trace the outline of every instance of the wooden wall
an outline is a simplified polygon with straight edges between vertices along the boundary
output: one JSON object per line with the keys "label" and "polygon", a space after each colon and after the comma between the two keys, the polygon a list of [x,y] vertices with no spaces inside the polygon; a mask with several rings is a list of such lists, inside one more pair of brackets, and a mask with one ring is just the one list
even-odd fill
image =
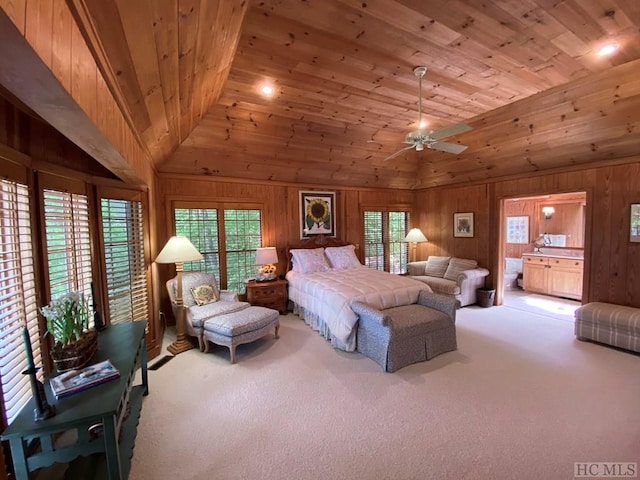
{"label": "wooden wall", "polygon": [[[268,184],[250,183],[233,179],[213,179],[209,177],[159,175],[156,201],[159,207],[158,212],[162,217],[157,225],[159,244],[163,245],[172,233],[171,202],[176,200],[241,202],[262,204],[263,208],[263,245],[277,247],[280,261],[278,268],[279,274],[284,270],[286,259],[286,247],[300,242],[299,210],[299,191],[336,191],[336,229],[337,237],[344,241],[360,245],[363,241],[363,227],[361,211],[362,207],[386,207],[392,205],[413,205],[414,193],[407,190],[359,189],[339,188],[328,186],[308,186],[289,184]],[[163,266],[159,269],[162,283],[173,275],[173,268]],[[162,303],[166,312],[168,307],[165,297]]]}
{"label": "wooden wall", "polygon": [[[640,175],[640,156],[634,162],[575,171],[525,177],[498,182],[459,187],[430,189],[417,192],[416,203],[421,210],[419,224],[430,242],[419,246],[419,256],[444,254],[478,259],[480,265],[488,266],[492,273],[488,280],[490,284],[498,288],[498,301],[501,301],[502,271],[498,252],[504,239],[500,220],[502,199],[564,192],[587,191],[585,241],[585,267],[583,303],[597,301],[640,307],[640,244],[629,242],[630,204],[640,202],[640,190],[637,179]],[[475,238],[453,238],[453,212],[473,211],[475,215]]]}

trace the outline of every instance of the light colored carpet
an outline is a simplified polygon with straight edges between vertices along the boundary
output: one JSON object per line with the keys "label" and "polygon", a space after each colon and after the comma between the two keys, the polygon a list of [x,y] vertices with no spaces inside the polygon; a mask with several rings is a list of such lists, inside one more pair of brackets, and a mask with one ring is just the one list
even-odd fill
{"label": "light colored carpet", "polygon": [[467,307],[458,311],[458,350],[389,374],[363,355],[337,351],[295,316],[281,317],[280,340],[271,336],[238,348],[236,365],[228,364],[228,350],[217,346],[208,355],[191,349],[149,374],[150,395],[144,399],[130,478],[134,480],[187,479],[550,479],[573,479],[574,462],[640,462],[640,356],[574,339],[572,323],[504,306],[491,308]]}

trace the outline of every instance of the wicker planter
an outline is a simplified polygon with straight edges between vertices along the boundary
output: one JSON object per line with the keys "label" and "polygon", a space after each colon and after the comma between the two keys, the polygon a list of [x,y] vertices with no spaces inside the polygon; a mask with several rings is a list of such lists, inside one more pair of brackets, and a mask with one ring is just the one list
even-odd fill
{"label": "wicker planter", "polygon": [[76,343],[62,347],[59,343],[52,349],[51,356],[55,367],[58,372],[64,372],[69,370],[81,368],[87,365],[97,350],[97,344],[98,334],[93,330],[88,330]]}

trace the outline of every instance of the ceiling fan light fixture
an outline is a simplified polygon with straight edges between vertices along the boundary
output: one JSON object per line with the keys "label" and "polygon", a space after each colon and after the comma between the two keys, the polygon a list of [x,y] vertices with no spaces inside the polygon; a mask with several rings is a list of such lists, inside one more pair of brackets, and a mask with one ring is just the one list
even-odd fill
{"label": "ceiling fan light fixture", "polygon": [[598,55],[603,56],[605,56],[610,55],[616,51],[619,47],[617,44],[611,43],[612,44],[607,44],[601,47],[598,51]]}
{"label": "ceiling fan light fixture", "polygon": [[425,146],[421,143],[417,143],[415,148],[417,152],[422,151],[423,151],[424,147]]}

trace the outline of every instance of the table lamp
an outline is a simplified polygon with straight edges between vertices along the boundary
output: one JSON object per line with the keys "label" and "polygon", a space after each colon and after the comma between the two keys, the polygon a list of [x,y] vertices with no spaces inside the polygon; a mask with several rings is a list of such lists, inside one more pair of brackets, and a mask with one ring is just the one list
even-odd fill
{"label": "table lamp", "polygon": [[256,257],[255,261],[256,265],[262,265],[258,272],[257,281],[268,281],[276,279],[276,268],[274,264],[278,263],[278,259],[277,252],[275,247],[265,247],[256,249]]}
{"label": "table lamp", "polygon": [[423,234],[419,228],[412,228],[407,235],[403,241],[412,244],[412,260],[410,261],[415,261],[416,252],[417,248],[417,243],[423,243],[428,241],[424,234]]}
{"label": "table lamp", "polygon": [[199,260],[203,258],[201,254],[185,236],[172,236],[158,255],[155,260],[155,262],[164,264],[169,263],[175,263],[177,278],[176,307],[177,316],[176,321],[176,341],[167,347],[168,351],[175,355],[188,350],[194,347],[191,342],[187,339],[184,330],[184,314],[182,288],[182,282],[183,262]]}

